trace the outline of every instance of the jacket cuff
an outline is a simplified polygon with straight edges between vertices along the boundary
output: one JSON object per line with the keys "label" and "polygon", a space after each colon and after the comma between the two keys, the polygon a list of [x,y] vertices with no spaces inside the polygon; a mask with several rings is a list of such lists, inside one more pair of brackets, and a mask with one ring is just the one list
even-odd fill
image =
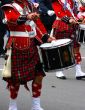
{"label": "jacket cuff", "polygon": [[70,18],[66,16],[64,16],[61,20],[66,23],[69,24],[69,22]]}
{"label": "jacket cuff", "polygon": [[49,37],[49,34],[44,34],[44,36],[42,38],[43,43],[46,43]]}

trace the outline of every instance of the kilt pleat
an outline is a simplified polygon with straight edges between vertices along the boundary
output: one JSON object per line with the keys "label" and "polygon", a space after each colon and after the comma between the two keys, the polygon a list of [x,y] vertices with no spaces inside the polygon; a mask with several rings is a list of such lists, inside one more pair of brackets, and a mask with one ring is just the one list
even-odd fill
{"label": "kilt pleat", "polygon": [[43,69],[40,70],[39,68],[39,71],[36,71],[35,68],[37,64],[40,64],[40,61],[37,48],[35,45],[34,41],[31,41],[31,44],[29,48],[24,50],[19,50],[13,47],[12,50],[12,57],[11,55],[12,63],[11,61],[12,65],[11,69],[12,77],[8,79],[9,78],[5,78],[6,81],[10,82],[10,81],[15,82],[22,83],[20,84],[26,83],[26,82],[34,79],[35,77],[35,75],[43,75],[44,77],[45,73],[44,74]]}

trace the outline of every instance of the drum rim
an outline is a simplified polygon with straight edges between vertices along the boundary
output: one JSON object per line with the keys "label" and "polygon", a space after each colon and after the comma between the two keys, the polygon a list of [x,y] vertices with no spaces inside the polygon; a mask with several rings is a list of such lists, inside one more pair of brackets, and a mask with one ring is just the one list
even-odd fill
{"label": "drum rim", "polygon": [[[50,49],[52,49],[65,46],[71,43],[72,43],[72,39],[68,38],[65,39],[69,39],[69,41],[63,44],[50,47],[41,47],[40,45],[40,48],[45,50]],[[58,40],[60,40],[59,38]],[[44,42],[44,44],[45,44],[45,43]],[[41,45],[42,45],[42,44],[41,43]]]}
{"label": "drum rim", "polygon": [[69,66],[58,69],[57,68],[55,69],[48,69],[48,71],[62,71],[73,68],[75,65],[76,67],[76,63],[75,63],[71,65],[69,65]]}
{"label": "drum rim", "polygon": [[[84,29],[85,31],[85,24],[79,24],[80,29]],[[84,26],[84,27],[83,28],[83,26]]]}

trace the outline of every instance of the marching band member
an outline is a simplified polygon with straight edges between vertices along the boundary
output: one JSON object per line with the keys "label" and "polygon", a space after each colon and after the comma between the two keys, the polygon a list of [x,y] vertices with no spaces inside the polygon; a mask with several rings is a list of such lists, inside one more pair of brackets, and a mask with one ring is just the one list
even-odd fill
{"label": "marching band member", "polygon": [[80,0],[79,6],[78,10],[79,8],[79,12],[77,16],[82,22],[83,23],[85,23],[85,2],[82,0]]}
{"label": "marching band member", "polygon": [[46,42],[50,42],[56,38],[50,38],[41,22],[39,18],[39,15],[35,10],[33,3],[26,0],[14,0],[14,2],[7,4],[2,7],[3,10],[5,15],[5,19],[3,19],[3,23],[6,23],[10,31],[10,37],[7,45],[7,49],[11,47],[12,48],[11,63],[11,77],[9,78],[3,78],[7,83],[8,81],[8,88],[10,92],[10,98],[9,109],[7,110],[17,110],[17,106],[16,101],[18,94],[19,88],[21,84],[25,84],[24,85],[28,90],[27,83],[28,81],[33,80],[32,85],[32,109],[30,110],[43,110],[40,105],[40,99],[42,84],[42,80],[45,75],[45,74],[42,68],[40,61],[36,44]]}
{"label": "marching band member", "polygon": [[[78,42],[76,40],[76,32],[77,26],[76,24],[78,19],[77,18],[77,7],[78,9],[77,4],[78,3],[74,0],[51,0],[53,1],[52,6],[54,10],[56,15],[57,15],[57,21],[56,19],[53,25],[53,27],[54,31],[56,27],[58,31],[59,29],[60,31],[60,33],[56,31],[56,38],[58,39],[66,37],[69,38],[73,39],[74,45],[74,54],[76,62],[76,67],[75,65],[76,71],[76,76],[75,74],[76,79],[80,79],[85,78],[85,74],[83,71],[82,73],[81,67],[81,63],[80,65],[81,59],[81,55],[79,49],[80,51],[80,46]],[[62,71],[60,71],[56,72],[57,79],[58,78],[63,79],[67,79],[66,78],[63,73]],[[65,31],[64,33],[62,32]],[[53,33],[53,30],[52,31]]]}

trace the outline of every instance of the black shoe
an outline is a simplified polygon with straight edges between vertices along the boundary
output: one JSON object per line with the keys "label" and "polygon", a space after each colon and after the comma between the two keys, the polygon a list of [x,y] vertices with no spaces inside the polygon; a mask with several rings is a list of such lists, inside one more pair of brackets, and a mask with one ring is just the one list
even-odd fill
{"label": "black shoe", "polygon": [[67,78],[64,76],[59,77],[57,76],[57,78],[66,80],[65,79]]}
{"label": "black shoe", "polygon": [[85,76],[77,76],[76,78],[77,80],[81,80],[81,79],[85,78]]}

